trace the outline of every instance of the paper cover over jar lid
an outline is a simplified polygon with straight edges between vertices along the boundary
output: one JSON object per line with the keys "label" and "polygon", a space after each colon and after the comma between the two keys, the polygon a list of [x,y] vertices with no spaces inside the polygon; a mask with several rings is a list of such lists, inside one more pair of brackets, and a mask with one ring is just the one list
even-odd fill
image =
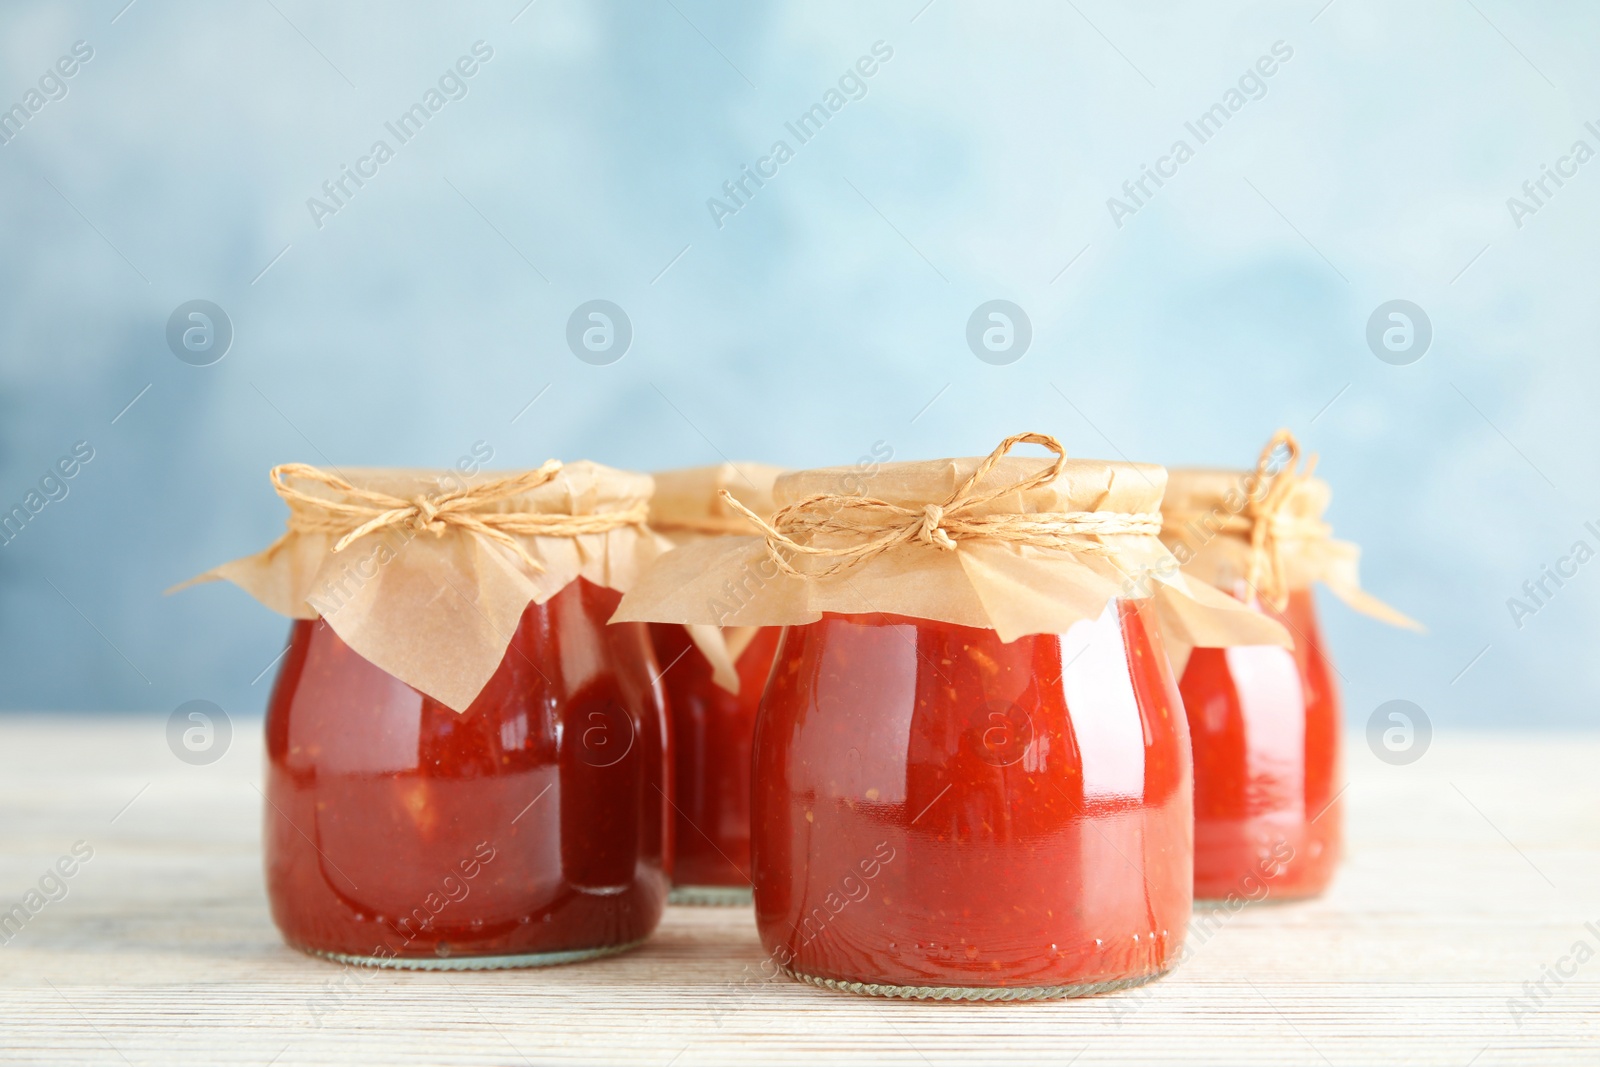
{"label": "paper cover over jar lid", "polygon": [[552,460],[534,471],[465,479],[455,471],[360,469],[337,472],[292,463],[272,470],[273,485],[291,508],[287,531],[265,551],[221,565],[184,584],[223,579],[239,585],[271,609],[294,618],[323,618],[347,645],[380,668],[457,711],[464,710],[497,670],[528,603],[544,603],[577,578],[624,592],[667,545],[646,526],[652,478],[584,461],[565,465]]}
{"label": "paper cover over jar lid", "polygon": [[1248,593],[1281,609],[1291,591],[1321,582],[1353,608],[1390,624],[1420,630],[1420,624],[1360,589],[1358,545],[1332,538],[1332,529],[1323,518],[1332,496],[1329,484],[1313,476],[1315,456],[1300,470],[1301,449],[1293,434],[1282,429],[1265,445],[1254,470],[1173,469],[1162,508],[1164,524],[1161,537],[1190,576],[1227,592],[1241,585]]}
{"label": "paper cover over jar lid", "polygon": [[767,517],[774,511],[773,485],[783,468],[758,463],[741,462],[654,472],[655,492],[650,502],[650,523],[652,528],[677,544],[703,536],[757,533],[757,528],[733,508],[720,494],[725,489],[737,502],[760,516]]}
{"label": "paper cover over jar lid", "polygon": [[[709,537],[755,534],[759,529],[722,495],[725,490],[732,501],[765,519],[774,511],[772,484],[783,468],[752,462],[731,463],[654,472],[655,492],[650,502],[650,527],[677,547]],[[757,633],[757,627],[690,624],[686,628],[693,642],[711,666],[714,684],[735,695],[742,687],[736,662]]]}
{"label": "paper cover over jar lid", "polygon": [[[1096,619],[1117,597],[1155,598],[1159,619],[1190,645],[1289,644],[1283,628],[1210,588],[1185,578],[1158,537],[1165,472],[1158,466],[1066,458],[1060,443],[1045,434],[1020,434],[1005,441],[987,457],[884,464],[868,475],[853,467],[800,471],[778,477],[773,490],[778,509],[769,522],[747,513],[765,536],[720,538],[686,546],[660,559],[625,597],[615,619],[734,625],[789,625],[814,621],[826,613],[888,613],[995,630],[1007,641],[1029,633],[1064,632],[1079,621]],[[1011,448],[1026,441],[1055,451],[1055,460],[1009,456]]]}

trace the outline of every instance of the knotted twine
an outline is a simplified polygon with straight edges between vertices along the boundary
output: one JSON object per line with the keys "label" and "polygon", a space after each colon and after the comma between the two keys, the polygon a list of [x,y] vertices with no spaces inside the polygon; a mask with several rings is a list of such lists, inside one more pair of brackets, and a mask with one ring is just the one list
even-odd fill
{"label": "knotted twine", "polygon": [[[765,535],[767,555],[783,574],[816,580],[828,578],[865,563],[894,548],[914,544],[951,552],[964,540],[989,540],[1039,548],[1095,553],[1105,551],[1097,537],[1121,534],[1156,535],[1162,526],[1160,514],[1095,511],[977,514],[980,510],[1007,494],[1022,493],[1050,484],[1060,477],[1067,460],[1065,448],[1051,435],[1024,432],[1004,439],[945,500],[916,507],[900,506],[881,499],[838,493],[817,493],[778,510],[767,522],[723,490],[722,499]],[[1040,445],[1056,455],[1055,462],[1030,476],[982,494],[976,488],[1002,457],[1022,442]],[[795,555],[836,561],[819,570],[802,570],[793,564]],[[818,544],[819,538],[842,543]]]}
{"label": "knotted twine", "polygon": [[[1263,447],[1254,470],[1256,488],[1248,493],[1242,510],[1219,516],[1215,509],[1209,512],[1164,510],[1163,517],[1168,531],[1201,520],[1208,530],[1241,536],[1250,544],[1245,584],[1261,601],[1282,612],[1291,592],[1285,556],[1301,550],[1306,543],[1331,539],[1332,527],[1319,519],[1294,514],[1288,506],[1301,485],[1311,481],[1318,457],[1310,455],[1301,469],[1302,448],[1290,430],[1280,429]],[[1274,470],[1274,462],[1281,447],[1287,453],[1283,463]]]}
{"label": "knotted twine", "polygon": [[[1423,631],[1422,625],[1361,589],[1357,573],[1359,550],[1356,545],[1333,539],[1331,527],[1320,519],[1328,497],[1327,485],[1314,477],[1315,456],[1300,468],[1300,446],[1288,430],[1280,430],[1264,447],[1253,472],[1242,474],[1244,485],[1224,492],[1214,481],[1227,472],[1174,470],[1168,489],[1163,538],[1169,545],[1183,544],[1191,554],[1182,562],[1185,571],[1228,590],[1233,577],[1242,575],[1248,589],[1262,604],[1282,612],[1292,592],[1317,580],[1352,608],[1393,625]],[[1280,448],[1286,453],[1286,461],[1275,469],[1273,461]],[[1242,489],[1243,504],[1233,502]],[[1229,535],[1212,546],[1214,536]]]}
{"label": "knotted twine", "polygon": [[[604,532],[628,525],[643,525],[648,515],[648,502],[641,502],[626,510],[588,515],[552,514],[487,510],[493,505],[548,483],[564,468],[561,462],[552,458],[536,469],[458,489],[417,495],[408,500],[381,492],[358,488],[339,475],[306,464],[292,463],[275,466],[270,475],[276,492],[290,507],[289,530],[299,532],[316,532],[340,536],[331,549],[336,554],[363,537],[386,528],[401,527],[442,537],[449,529],[459,529],[510,548],[532,572],[544,572],[544,565],[530,554],[517,536],[571,537]],[[326,486],[345,497],[334,501],[305,492],[287,483],[289,477]]]}

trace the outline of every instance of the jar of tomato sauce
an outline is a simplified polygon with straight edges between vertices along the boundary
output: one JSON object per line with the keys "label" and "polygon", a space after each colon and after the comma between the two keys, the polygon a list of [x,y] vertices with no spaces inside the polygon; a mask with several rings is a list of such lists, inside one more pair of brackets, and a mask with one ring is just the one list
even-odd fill
{"label": "jar of tomato sauce", "polygon": [[[757,710],[779,637],[777,628],[698,626],[656,623],[649,626],[668,701],[674,760],[675,867],[670,903],[722,905],[750,902],[750,842],[751,752]],[[772,484],[781,469],[752,462],[656,472],[650,519],[652,528],[677,547],[721,536],[750,535],[756,529],[718,495],[724,491],[760,516],[772,513]]]}
{"label": "jar of tomato sauce", "polygon": [[[1136,985],[1164,974],[1179,958],[1191,904],[1191,765],[1186,723],[1162,644],[1157,601],[1186,595],[1182,581],[1129,600],[1119,596],[1124,572],[1170,558],[1158,541],[1161,468],[1069,459],[1054,438],[1030,433],[1009,439],[986,458],[882,464],[861,480],[851,468],[797,472],[776,480],[776,512],[756,539],[686,547],[666,556],[627,594],[617,617],[785,626],[757,721],[751,842],[756,918],[770,966],[815,984],[857,993],[916,998],[1002,1000],[1085,995]],[[1242,607],[1217,596],[1189,612],[1249,615]],[[1055,451],[1054,462],[1006,455],[1022,441]]]}
{"label": "jar of tomato sauce", "polygon": [[647,629],[639,624],[607,625],[627,584],[663,547],[644,525],[649,478],[584,463],[475,482],[418,472],[354,471],[342,476],[303,467],[275,469],[273,480],[292,508],[288,534],[268,551],[214,571],[297,616],[267,710],[264,855],[272,918],[291,947],[354,963],[416,968],[476,969],[561,963],[621,951],[647,938],[663,912],[671,858],[669,743],[662,694]]}
{"label": "jar of tomato sauce", "polygon": [[752,747],[758,706],[781,631],[774,627],[752,628],[732,635],[737,691],[730,691],[716,680],[710,660],[691,638],[688,628],[674,623],[649,625],[667,699],[674,757],[674,810],[676,854],[670,903],[718,905],[748,904],[751,900],[750,851],[750,812]]}
{"label": "jar of tomato sauce", "polygon": [[1195,649],[1182,669],[1180,687],[1189,722],[1195,765],[1195,894],[1197,899],[1226,902],[1297,899],[1321,894],[1334,876],[1343,850],[1341,743],[1342,714],[1335,670],[1326,653],[1311,584],[1320,580],[1358,609],[1400,626],[1416,624],[1359,590],[1356,546],[1332,540],[1322,517],[1331,495],[1328,485],[1301,468],[1299,443],[1285,430],[1269,441],[1255,470],[1172,470],[1163,510],[1166,521],[1162,536],[1188,575],[1208,583],[1282,623],[1294,640],[1292,649],[1268,645]]}
{"label": "jar of tomato sauce", "polygon": [[799,978],[852,992],[960,999],[1022,999],[1095,993],[1140,984],[1169,970],[1182,946],[1190,905],[1190,769],[1186,726],[1158,634],[1137,601],[1120,601],[1063,633],[1029,634],[1005,643],[994,630],[891,614],[835,614],[786,630],[763,708],[756,747],[756,913],[765,947],[779,966]]}

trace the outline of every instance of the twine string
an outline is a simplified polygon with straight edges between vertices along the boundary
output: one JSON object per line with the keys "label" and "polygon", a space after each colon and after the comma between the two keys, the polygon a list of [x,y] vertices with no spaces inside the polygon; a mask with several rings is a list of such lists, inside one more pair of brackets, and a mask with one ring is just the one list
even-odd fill
{"label": "twine string", "polygon": [[[1290,588],[1286,558],[1290,548],[1330,537],[1332,528],[1318,519],[1295,516],[1288,508],[1299,487],[1311,479],[1317,463],[1316,455],[1307,456],[1304,467],[1300,468],[1303,450],[1291,431],[1281,428],[1263,447],[1254,470],[1257,490],[1247,495],[1245,506],[1237,513],[1218,518],[1213,512],[1166,512],[1163,519],[1169,528],[1202,519],[1219,532],[1241,535],[1251,546],[1245,578],[1247,586],[1264,602],[1281,611],[1287,604]],[[1274,457],[1281,446],[1288,453],[1282,465],[1274,469]]]}
{"label": "twine string", "polygon": [[[816,493],[778,510],[768,522],[722,490],[722,499],[765,535],[767,555],[785,575],[821,580],[855,567],[901,545],[916,544],[951,552],[963,541],[982,540],[1091,553],[1108,551],[1098,538],[1120,534],[1154,535],[1160,531],[1160,514],[1096,511],[978,514],[984,508],[1009,494],[1021,494],[1054,483],[1063,472],[1068,455],[1059,441],[1043,433],[1015,434],[1001,442],[948,497],[939,502],[909,508],[876,498],[837,493]],[[1010,450],[1024,442],[1039,445],[1054,453],[1056,461],[1027,477],[980,494],[976,488]],[[801,571],[792,560],[800,556],[833,561],[821,569]]]}
{"label": "twine string", "polygon": [[[300,532],[318,532],[339,536],[332,549],[335,554],[361,538],[389,527],[403,527],[440,537],[453,528],[510,548],[533,572],[543,572],[544,566],[528,552],[518,536],[571,536],[608,531],[626,525],[643,525],[649,508],[644,501],[624,511],[585,515],[485,511],[491,505],[528,492],[551,481],[563,468],[559,460],[549,460],[536,469],[467,487],[430,494],[421,493],[407,499],[355,486],[339,475],[305,464],[285,464],[272,468],[271,479],[277,493],[290,505],[289,529]],[[290,478],[327,487],[339,495],[334,498],[312,495],[288,483]]]}

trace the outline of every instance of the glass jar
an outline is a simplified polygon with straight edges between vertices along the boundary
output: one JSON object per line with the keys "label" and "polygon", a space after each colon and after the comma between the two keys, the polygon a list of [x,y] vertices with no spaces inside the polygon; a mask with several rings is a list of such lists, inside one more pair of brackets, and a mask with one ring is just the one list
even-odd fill
{"label": "glass jar", "polygon": [[667,698],[674,763],[675,861],[671,902],[686,904],[741,904],[750,902],[750,810],[752,743],[761,696],[778,643],[780,628],[760,627],[738,656],[739,693],[733,694],[715,683],[711,663],[694,645],[685,626],[670,624],[649,624]]}
{"label": "glass jar", "polygon": [[1261,609],[1284,624],[1295,639],[1294,650],[1269,645],[1194,649],[1179,683],[1192,737],[1195,779],[1195,897],[1204,900],[1285,900],[1321,894],[1332,878],[1342,853],[1342,811],[1339,803],[1341,700],[1325,653],[1311,589],[1292,589],[1283,612]]}
{"label": "glass jar", "polygon": [[467,710],[459,714],[353,653],[323,620],[297,620],[268,706],[264,853],[272,916],[289,944],[310,953],[359,963],[418,968],[474,969],[559,963],[621,951],[643,940],[660,920],[667,892],[671,837],[665,715],[645,625],[606,625],[621,595],[579,577],[543,604],[529,604],[497,672]]}
{"label": "glass jar", "polygon": [[754,896],[760,937],[775,967],[816,985],[876,995],[986,1001],[1084,995],[1136,985],[1160,976],[1178,960],[1191,908],[1191,761],[1186,724],[1159,633],[1142,602],[1118,600],[1096,620],[1075,623],[1065,634],[1034,634],[1004,644],[994,631],[898,615],[834,615],[785,629],[758,720],[753,801]]}

